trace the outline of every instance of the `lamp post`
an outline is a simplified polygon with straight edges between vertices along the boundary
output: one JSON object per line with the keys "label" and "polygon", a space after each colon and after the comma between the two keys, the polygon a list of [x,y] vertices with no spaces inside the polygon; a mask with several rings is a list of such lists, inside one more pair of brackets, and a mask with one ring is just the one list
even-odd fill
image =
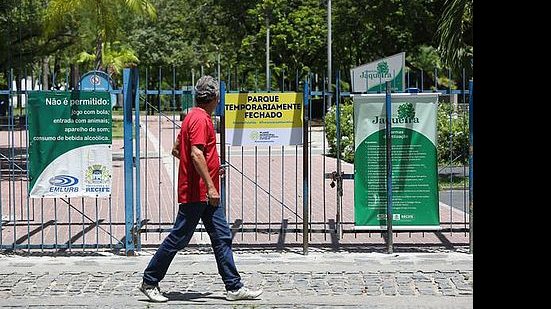
{"label": "lamp post", "polygon": [[[331,86],[332,82],[332,32],[331,11],[332,11],[331,4],[331,0],[328,0],[327,16],[328,32],[327,53],[327,59],[328,65],[327,69],[328,83],[328,89],[331,94],[332,88]],[[331,106],[331,102],[329,99],[329,106]]]}
{"label": "lamp post", "polygon": [[270,92],[270,80],[271,82],[270,73],[270,32],[269,17],[269,13],[267,9],[266,14],[266,90]]}

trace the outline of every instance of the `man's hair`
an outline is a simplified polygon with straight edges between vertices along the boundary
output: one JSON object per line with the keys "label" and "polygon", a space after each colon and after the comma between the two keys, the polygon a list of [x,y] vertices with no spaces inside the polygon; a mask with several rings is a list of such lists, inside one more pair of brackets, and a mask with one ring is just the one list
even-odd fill
{"label": "man's hair", "polygon": [[197,104],[203,104],[210,103],[213,99],[217,99],[219,95],[219,86],[218,81],[209,75],[205,75],[200,78],[197,82],[195,88],[195,100]]}

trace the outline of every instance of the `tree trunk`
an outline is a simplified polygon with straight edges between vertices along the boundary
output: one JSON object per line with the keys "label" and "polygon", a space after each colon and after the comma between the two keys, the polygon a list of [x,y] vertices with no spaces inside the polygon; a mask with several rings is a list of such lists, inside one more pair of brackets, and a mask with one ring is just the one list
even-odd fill
{"label": "tree trunk", "polygon": [[50,57],[46,56],[42,58],[42,90],[49,90],[49,58]]}
{"label": "tree trunk", "polygon": [[103,71],[103,67],[102,50],[102,40],[101,35],[98,35],[96,42],[96,54],[95,52],[96,60],[96,64],[95,69],[101,71]]}
{"label": "tree trunk", "polygon": [[21,111],[22,105],[22,97],[21,93],[22,87],[22,81],[21,83],[22,76],[21,72],[17,72],[19,73],[15,74],[16,90],[18,91],[17,96],[17,100],[16,109],[20,109]]}
{"label": "tree trunk", "polygon": [[80,77],[79,67],[78,64],[74,63],[70,65],[70,89],[74,90],[78,90]]}
{"label": "tree trunk", "polygon": [[56,81],[61,78],[61,80],[64,80],[63,77],[60,77],[61,73],[61,67],[60,60],[59,56],[56,55],[54,59],[54,70],[53,74],[55,78],[52,82],[52,87],[55,89],[59,90],[61,87],[61,83],[59,83],[59,87],[57,84],[56,86]]}

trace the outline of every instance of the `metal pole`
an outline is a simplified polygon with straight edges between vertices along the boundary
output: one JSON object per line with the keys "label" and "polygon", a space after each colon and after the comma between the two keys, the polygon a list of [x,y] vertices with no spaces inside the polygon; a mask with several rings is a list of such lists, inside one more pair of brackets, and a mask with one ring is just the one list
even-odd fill
{"label": "metal pole", "polygon": [[424,73],[422,68],[421,70],[421,92],[425,91],[424,90],[424,86],[423,84],[424,80],[423,77]]}
{"label": "metal pole", "polygon": [[270,49],[270,31],[269,20],[270,19],[266,18],[266,26],[267,30],[266,39],[266,89],[269,93],[270,89],[270,80],[271,82],[270,73],[270,55],[269,57]]}
{"label": "metal pole", "polygon": [[[220,160],[222,164],[226,164],[225,126],[225,99],[226,87],[225,82],[219,80],[220,86],[220,96],[219,100],[220,100],[217,113],[220,118],[220,154],[221,160]],[[221,177],[220,184],[221,184],[220,189],[220,194],[221,198],[220,199],[221,207],[226,208],[226,175],[223,176],[225,177]]]}
{"label": "metal pole", "polygon": [[386,114],[385,118],[386,138],[386,149],[387,191],[387,249],[389,254],[393,253],[393,246],[392,223],[392,216],[393,218],[392,209],[392,166],[391,145],[392,147],[391,138],[391,95],[390,82],[386,80],[386,93],[385,108]]}
{"label": "metal pole", "polygon": [[[332,82],[331,75],[332,77],[332,19],[332,7],[331,0],[328,0],[327,18],[328,28],[328,39],[327,46],[328,74],[328,89],[330,93],[332,90],[331,84]],[[329,102],[330,107],[331,106],[331,102]]]}
{"label": "metal pole", "polygon": [[220,82],[221,75],[220,70],[220,53],[218,53],[217,58],[217,80]]}
{"label": "metal pole", "polygon": [[473,254],[473,200],[473,130],[473,95],[473,82],[472,79],[469,83],[469,145],[470,143],[469,152],[469,253]]}
{"label": "metal pole", "polygon": [[[195,73],[193,68],[191,72],[192,82],[191,88],[192,98],[192,106],[195,106]],[[186,113],[188,112],[186,109]]]}
{"label": "metal pole", "polygon": [[10,69],[9,87],[8,112],[8,138],[9,160],[8,158],[9,166],[9,177],[8,186],[9,190],[8,197],[8,203],[10,212],[9,216],[9,220],[13,220],[13,250],[17,249],[16,248],[17,238],[16,210],[15,179],[15,141],[14,134],[15,130],[14,125],[15,121],[14,108],[14,99],[12,95],[14,93],[13,86],[14,80],[13,73],[13,69]]}
{"label": "metal pole", "polygon": [[285,70],[282,70],[282,82],[281,91],[284,92],[285,90],[284,82],[285,78],[284,80],[285,75],[283,74],[285,74]]}
{"label": "metal pole", "polygon": [[[158,93],[157,97],[158,101],[158,132],[158,149],[162,149],[161,143],[162,135],[162,115],[161,100],[162,78],[162,68],[163,67],[159,66],[158,73]],[[158,226],[159,230],[158,237],[160,241],[161,235],[161,226],[162,220],[161,205],[162,205],[161,201],[162,197],[161,188],[162,181],[161,180],[161,167],[163,166],[162,161],[161,155],[159,155],[157,160],[158,168],[157,186],[158,192],[157,190],[158,200],[158,214],[159,222]]]}
{"label": "metal pole", "polygon": [[255,69],[255,92],[259,91],[258,90],[258,71],[259,70]]}
{"label": "metal pole", "polygon": [[304,81],[303,94],[303,162],[303,254],[306,255],[308,254],[308,239],[309,235],[308,224],[309,220],[308,211],[309,210],[308,203],[309,200],[308,173],[309,164],[308,159],[308,115],[307,111],[309,106],[309,82],[307,77]]}
{"label": "metal pole", "polygon": [[342,198],[343,192],[342,181],[341,172],[342,174],[341,159],[341,125],[340,116],[341,112],[340,107],[340,71],[337,71],[336,84],[336,92],[335,96],[336,108],[336,132],[337,154],[337,173],[336,177],[337,187],[337,195],[336,199],[337,203],[337,215],[336,219],[337,237],[342,237]]}
{"label": "metal pole", "polygon": [[[135,91],[133,91],[135,94],[134,109],[135,107],[135,128],[134,126],[135,134],[135,168],[136,172],[135,179],[135,184],[136,198],[135,202],[136,212],[136,216],[137,250],[141,252],[141,238],[139,232],[141,228],[141,184],[140,161],[140,107],[139,74],[138,68],[134,68]],[[146,87],[147,90],[147,84]]]}
{"label": "metal pole", "polygon": [[123,96],[124,100],[123,107],[124,111],[123,115],[124,131],[124,165],[125,199],[125,248],[127,256],[134,255],[134,239],[132,232],[134,220],[133,203],[134,199],[133,192],[133,155],[132,132],[132,108],[131,93],[130,70],[128,67],[123,70]]}

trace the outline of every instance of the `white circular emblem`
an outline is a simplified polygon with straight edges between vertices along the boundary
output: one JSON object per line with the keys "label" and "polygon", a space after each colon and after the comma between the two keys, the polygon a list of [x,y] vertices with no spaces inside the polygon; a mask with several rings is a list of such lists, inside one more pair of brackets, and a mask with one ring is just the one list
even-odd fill
{"label": "white circular emblem", "polygon": [[99,85],[101,82],[100,77],[97,75],[92,75],[90,78],[90,82],[95,85]]}

